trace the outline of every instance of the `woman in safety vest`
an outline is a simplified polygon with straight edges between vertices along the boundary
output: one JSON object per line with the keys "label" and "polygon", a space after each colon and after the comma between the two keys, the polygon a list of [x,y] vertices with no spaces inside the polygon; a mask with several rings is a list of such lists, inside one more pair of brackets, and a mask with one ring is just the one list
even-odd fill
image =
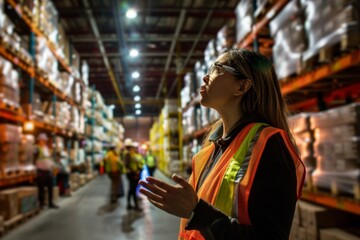
{"label": "woman in safety vest", "polygon": [[181,218],[179,239],[212,239],[216,240],[223,239],[270,239],[283,240],[288,239],[290,231],[296,203],[301,194],[305,173],[305,169],[299,155],[287,123],[287,109],[286,104],[282,96],[276,74],[271,63],[262,55],[248,50],[240,49],[228,51],[219,56],[209,69],[203,80],[204,84],[200,88],[201,102],[203,106],[215,109],[221,117],[212,127],[203,145],[203,149],[193,157],[192,166],[192,173],[188,181],[179,176],[175,175],[171,178],[178,183],[175,187],[151,177],[139,183],[144,187],[140,190],[154,206]]}

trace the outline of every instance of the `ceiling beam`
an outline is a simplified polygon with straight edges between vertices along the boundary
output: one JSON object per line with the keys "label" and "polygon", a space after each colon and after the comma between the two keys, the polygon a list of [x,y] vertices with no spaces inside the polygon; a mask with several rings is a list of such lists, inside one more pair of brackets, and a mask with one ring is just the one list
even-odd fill
{"label": "ceiling beam", "polygon": [[[167,57],[168,59],[169,54],[168,52],[140,52],[139,55],[139,57]],[[102,54],[100,53],[80,53],[80,56],[83,58],[93,58],[102,57]],[[123,54],[121,54],[117,52],[116,53],[112,52],[111,53],[107,52],[106,55],[108,57],[123,57]],[[197,52],[192,55],[193,56],[198,57],[202,57],[205,55],[201,52]],[[182,56],[188,56],[189,53],[187,52],[183,52],[179,55]]]}
{"label": "ceiling beam", "polygon": [[[78,35],[74,34],[76,35],[70,35],[69,37],[73,43],[79,43],[83,42],[85,43],[92,42],[96,42],[100,40],[104,42],[117,42],[118,40],[116,35],[111,34],[107,35],[103,35],[99,38],[94,37],[96,36],[90,35]],[[163,36],[165,35],[157,36],[148,34],[150,35],[147,35],[146,39],[142,37],[131,37],[127,36],[126,35],[125,40],[130,43],[143,42],[168,42],[173,40],[173,35]],[[197,37],[197,35],[189,35],[191,36],[179,37],[178,40],[180,42],[193,42]],[[201,39],[198,41],[202,41],[207,42],[212,39],[214,39],[214,35],[203,35]]]}
{"label": "ceiling beam", "polygon": [[[131,99],[124,99],[124,104],[127,105],[133,105],[137,103],[139,103],[143,105],[159,105],[163,104],[164,100],[164,99],[147,98],[139,101],[135,101]],[[111,99],[106,99],[105,102],[110,105],[111,104],[118,104],[118,103],[117,99],[113,98]]]}
{"label": "ceiling beam", "polygon": [[[107,70],[111,81],[119,102],[121,106],[124,113],[125,115],[126,113],[125,106],[123,103],[122,95],[121,95],[118,83],[117,83],[113,72],[108,59],[106,55],[105,49],[103,43],[99,40],[98,42],[99,48]],[[89,4],[88,0],[82,0],[83,5],[87,8],[86,13],[88,17],[93,33],[94,34],[96,38],[100,38],[100,34],[94,17],[92,12],[89,8]]]}

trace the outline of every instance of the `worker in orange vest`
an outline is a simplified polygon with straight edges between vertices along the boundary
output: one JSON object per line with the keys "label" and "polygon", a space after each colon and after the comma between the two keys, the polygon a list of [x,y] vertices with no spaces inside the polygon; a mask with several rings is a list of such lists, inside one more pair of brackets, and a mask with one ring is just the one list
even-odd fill
{"label": "worker in orange vest", "polygon": [[276,74],[270,61],[260,54],[245,49],[237,49],[228,51],[220,55],[208,70],[207,74],[203,78],[204,83],[200,89],[201,98],[200,102],[203,106],[215,109],[221,117],[212,127],[204,142],[202,150],[193,157],[192,166],[192,173],[188,181],[177,175],[173,175],[172,179],[176,182],[176,187],[149,176],[145,181],[139,181],[142,187],[140,192],[146,196],[153,205],[169,213],[181,218],[179,235],[179,239],[201,240],[206,239],[220,240],[224,239],[271,239],[284,240],[289,238],[296,203],[301,194],[305,175],[305,168],[302,162],[287,123],[287,115],[286,104],[282,96]]}

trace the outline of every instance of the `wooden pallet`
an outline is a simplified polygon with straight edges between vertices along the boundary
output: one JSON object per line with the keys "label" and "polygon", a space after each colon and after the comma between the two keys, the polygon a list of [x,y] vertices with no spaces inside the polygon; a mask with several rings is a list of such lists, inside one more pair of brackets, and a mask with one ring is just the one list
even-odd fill
{"label": "wooden pallet", "polygon": [[351,51],[360,47],[360,34],[353,32],[349,32],[341,35],[341,41],[335,44],[323,47],[318,52],[308,59],[303,61],[303,68],[301,72],[305,73],[311,71],[324,64],[331,62],[337,58]]}
{"label": "wooden pallet", "polygon": [[0,178],[6,179],[10,178],[14,178],[20,176],[21,176],[21,171],[19,169],[9,170],[1,170],[0,168]]}
{"label": "wooden pallet", "polygon": [[352,189],[351,193],[347,191],[345,191],[339,186],[344,185],[344,183],[340,183],[337,181],[333,179],[332,181],[331,179],[331,185],[330,189],[325,188],[317,186],[314,182],[312,186],[314,192],[319,193],[327,193],[337,197],[345,197],[355,201],[360,201],[360,182],[346,183],[347,187],[351,188]]}
{"label": "wooden pallet", "polygon": [[22,110],[20,106],[15,106],[11,104],[5,102],[1,102],[0,100],[0,109],[3,110],[14,113],[18,115],[22,114]]}
{"label": "wooden pallet", "polygon": [[27,213],[22,214],[23,218],[23,221],[26,221],[32,218],[40,213],[40,208],[38,207],[34,209]]}
{"label": "wooden pallet", "polygon": [[22,223],[23,219],[23,215],[22,214],[18,214],[18,215],[9,220],[4,222],[5,231],[7,232],[8,231],[16,227],[17,226],[18,226]]}

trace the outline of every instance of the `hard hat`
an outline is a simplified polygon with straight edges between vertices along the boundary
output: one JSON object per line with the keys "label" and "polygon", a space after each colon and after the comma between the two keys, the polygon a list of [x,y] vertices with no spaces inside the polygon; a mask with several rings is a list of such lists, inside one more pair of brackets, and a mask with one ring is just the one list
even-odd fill
{"label": "hard hat", "polygon": [[124,141],[124,146],[127,147],[132,147],[133,145],[133,143],[131,139],[130,138],[126,138]]}
{"label": "hard hat", "polygon": [[37,140],[42,140],[47,141],[48,139],[47,135],[45,134],[47,133],[40,133],[37,138]]}

